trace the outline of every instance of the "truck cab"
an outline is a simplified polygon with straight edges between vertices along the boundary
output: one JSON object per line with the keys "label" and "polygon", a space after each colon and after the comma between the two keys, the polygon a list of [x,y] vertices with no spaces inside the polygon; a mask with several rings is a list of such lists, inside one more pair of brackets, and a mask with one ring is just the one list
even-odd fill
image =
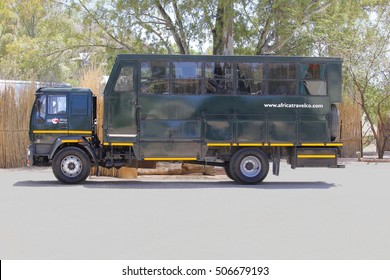
{"label": "truck cab", "polygon": [[[36,91],[36,99],[31,114],[29,135],[31,143],[28,149],[28,165],[50,166],[56,155],[62,151],[71,148],[76,142],[79,149],[85,150],[90,157],[94,157],[90,145],[95,133],[96,105],[96,98],[90,89],[80,88],[42,88]],[[73,169],[77,174],[78,160],[71,157],[61,163],[62,167],[68,169],[68,174],[72,174]]]}

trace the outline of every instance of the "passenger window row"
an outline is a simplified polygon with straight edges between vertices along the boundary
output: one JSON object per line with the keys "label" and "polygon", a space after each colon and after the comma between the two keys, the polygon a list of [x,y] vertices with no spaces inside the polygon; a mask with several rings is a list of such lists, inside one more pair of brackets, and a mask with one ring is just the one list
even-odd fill
{"label": "passenger window row", "polygon": [[140,88],[142,94],[163,94],[186,95],[198,95],[202,94],[211,95],[231,95],[235,92],[238,95],[327,95],[326,76],[326,64],[312,63],[303,64],[278,62],[279,63],[243,62],[214,62],[174,61],[162,60],[160,61],[141,61],[141,67]]}

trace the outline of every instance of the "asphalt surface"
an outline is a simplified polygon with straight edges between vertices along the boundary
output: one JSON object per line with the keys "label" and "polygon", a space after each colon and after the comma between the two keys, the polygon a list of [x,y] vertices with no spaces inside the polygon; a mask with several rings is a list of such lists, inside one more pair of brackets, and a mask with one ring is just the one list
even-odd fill
{"label": "asphalt surface", "polygon": [[151,259],[363,259],[390,259],[390,163],[368,163],[348,162],[345,169],[291,169],[283,163],[279,177],[269,174],[264,183],[256,186],[237,185],[223,175],[211,176],[145,176],[130,180],[111,178],[90,178],[85,184],[69,186],[58,184],[50,169],[44,168],[0,170],[0,259]]}

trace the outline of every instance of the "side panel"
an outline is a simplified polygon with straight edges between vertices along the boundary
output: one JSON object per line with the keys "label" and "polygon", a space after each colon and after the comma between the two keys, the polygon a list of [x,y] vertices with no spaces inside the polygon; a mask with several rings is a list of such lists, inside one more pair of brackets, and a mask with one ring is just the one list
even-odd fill
{"label": "side panel", "polygon": [[254,115],[248,116],[238,115],[237,126],[236,138],[237,142],[242,143],[248,142],[257,143],[261,142],[262,143],[267,141],[267,135],[266,131],[267,123],[264,115]]}
{"label": "side panel", "polygon": [[297,143],[297,121],[292,116],[288,115],[275,115],[271,116],[268,122],[268,142],[273,143]]}
{"label": "side panel", "polygon": [[69,108],[69,129],[71,135],[75,131],[92,131],[93,120],[92,119],[92,92],[81,92],[79,93],[75,93],[69,96],[70,97]]}
{"label": "side panel", "polygon": [[301,142],[326,142],[330,141],[329,122],[330,108],[329,97],[325,96],[321,97],[305,96],[237,96],[236,111],[237,127],[235,136],[236,142],[260,142],[293,143],[298,146]]}
{"label": "side panel", "polygon": [[342,66],[341,64],[331,63],[332,64],[328,64],[328,91],[330,102],[331,103],[341,103],[342,101]]}
{"label": "side panel", "polygon": [[139,156],[146,159],[157,158],[183,158],[196,159],[200,157],[202,124],[199,109],[202,103],[200,96],[148,95],[143,95],[139,96],[140,114]]}
{"label": "side panel", "polygon": [[233,137],[234,133],[234,120],[232,115],[206,115],[204,123],[204,134],[206,142],[225,142],[230,143],[234,141]]}

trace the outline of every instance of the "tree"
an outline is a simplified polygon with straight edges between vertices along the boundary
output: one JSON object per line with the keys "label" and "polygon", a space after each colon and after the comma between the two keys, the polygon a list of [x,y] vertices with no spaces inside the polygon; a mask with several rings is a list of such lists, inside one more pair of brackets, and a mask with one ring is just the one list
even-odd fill
{"label": "tree", "polygon": [[11,0],[4,0],[0,2],[0,56],[4,55],[6,45],[12,42],[16,37],[16,30],[17,18],[15,14],[13,12],[11,8]]}
{"label": "tree", "polygon": [[100,0],[91,1],[85,0],[71,0],[76,10],[80,7],[84,14],[84,22],[88,21],[100,27],[109,38],[121,46],[125,50],[133,52],[140,51],[138,47],[142,43],[142,51],[165,53],[174,53],[187,54],[206,51],[209,45],[213,54],[233,54],[233,47],[237,53],[263,54],[272,53],[285,53],[292,49],[297,47],[302,35],[306,35],[309,28],[316,16],[325,13],[330,6],[339,0],[320,1],[316,0],[271,0],[265,1],[239,0],[201,0],[197,1],[193,0],[145,0],[135,1],[113,0],[109,2]]}
{"label": "tree", "polygon": [[377,6],[372,9],[366,20],[362,20],[357,24],[356,35],[354,40],[355,48],[349,55],[346,67],[348,74],[347,82],[351,83],[349,92],[357,103],[361,106],[369,123],[376,142],[378,158],[383,158],[385,150],[386,143],[389,137],[383,128],[388,120],[388,115],[390,111],[390,93],[388,90],[388,86],[390,50],[390,27],[389,29],[390,19],[389,8],[384,6]]}
{"label": "tree", "polygon": [[[345,92],[359,104],[369,124],[377,146],[378,158],[383,158],[386,142],[389,138],[382,129],[387,120],[390,109],[390,96],[388,83],[390,54],[390,7],[386,1],[348,1],[332,6],[331,11],[326,18],[322,19],[316,30],[317,40],[322,42],[319,51],[326,55],[344,57],[344,86]],[[343,13],[347,17],[340,17]]]}
{"label": "tree", "polygon": [[9,8],[12,14],[15,23],[13,31],[13,39],[8,41],[1,50],[0,62],[2,66],[0,72],[0,76],[4,79],[35,79],[43,81],[63,81],[65,77],[69,77],[69,73],[73,73],[75,69],[70,69],[73,63],[68,63],[74,54],[69,53],[67,54],[56,52],[59,48],[63,49],[72,44],[75,39],[76,30],[72,18],[61,6],[54,2],[45,0],[36,0],[32,1],[22,0],[16,1],[9,1]]}
{"label": "tree", "polygon": [[239,12],[235,21],[235,42],[238,49],[243,53],[254,54],[258,55],[263,54],[296,54],[301,55],[306,54],[310,54],[313,41],[310,29],[317,24],[318,19],[326,14],[329,8],[337,2],[337,0],[320,1],[316,0],[276,0],[260,1],[242,0],[236,5]]}
{"label": "tree", "polygon": [[84,14],[84,21],[97,26],[103,31],[108,38],[124,50],[132,52],[145,52],[174,53],[189,54],[191,47],[190,43],[199,35],[202,27],[196,24],[196,19],[202,16],[202,9],[196,7],[197,1],[186,0],[184,1],[170,1],[152,0],[130,1],[119,0],[111,1],[109,5],[103,3],[107,1],[94,1],[94,4],[83,0],[74,0],[73,5],[75,7],[81,6]]}

